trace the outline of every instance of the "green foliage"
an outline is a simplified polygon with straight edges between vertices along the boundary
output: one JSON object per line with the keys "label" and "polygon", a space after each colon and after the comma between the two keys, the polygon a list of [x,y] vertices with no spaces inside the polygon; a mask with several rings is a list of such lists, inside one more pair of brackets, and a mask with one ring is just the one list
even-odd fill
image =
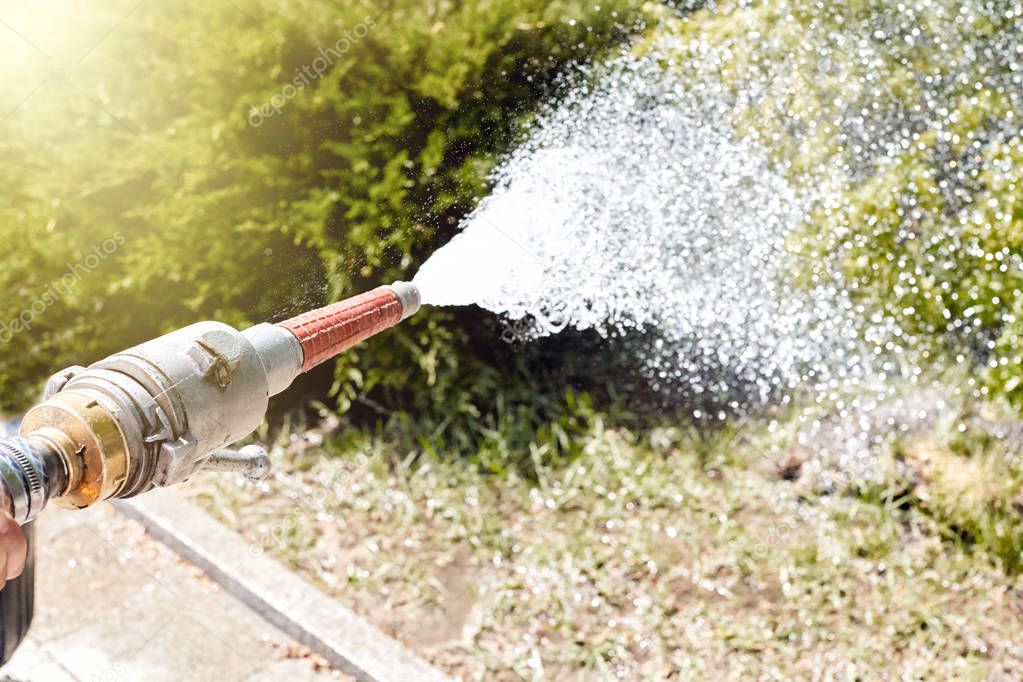
{"label": "green foliage", "polygon": [[739,133],[763,144],[796,187],[818,197],[816,207],[792,243],[793,251],[805,255],[803,277],[816,281],[835,272],[866,318],[892,320],[905,336],[884,342],[931,356],[937,349],[976,366],[987,394],[1007,397],[1023,409],[1020,294],[1023,287],[1023,208],[1020,197],[1023,178],[1023,98],[1018,75],[1018,42],[1023,20],[1000,6],[946,1],[891,4],[874,0],[826,4],[794,0],[777,3],[723,3],[667,30],[681,35],[682,64],[698,63],[696,80],[709,74],[724,83],[734,99],[732,114]]}
{"label": "green foliage", "polygon": [[[48,373],[70,363],[83,363],[197,319],[216,318],[238,325],[276,318],[413,273],[426,256],[452,234],[459,218],[485,190],[487,171],[517,135],[517,124],[550,92],[552,79],[567,65],[590,58],[622,39],[639,10],[623,0],[595,4],[573,0],[475,0],[464,3],[326,1],[157,4],[138,5],[112,0],[81,15],[67,36],[50,28],[46,6],[8,18],[20,36],[6,32],[0,48],[9,72],[0,87],[0,108],[14,111],[0,126],[0,148],[9,162],[0,169],[7,199],[0,209],[0,236],[8,249],[0,279],[0,319],[10,325],[22,315],[30,328],[3,335],[0,362],[0,409],[24,407]],[[381,401],[389,409],[400,403],[439,416],[473,412],[482,395],[493,407],[497,372],[463,346],[474,318],[433,311],[343,359],[336,369],[341,408]],[[54,296],[50,285],[117,234],[123,242]]]}

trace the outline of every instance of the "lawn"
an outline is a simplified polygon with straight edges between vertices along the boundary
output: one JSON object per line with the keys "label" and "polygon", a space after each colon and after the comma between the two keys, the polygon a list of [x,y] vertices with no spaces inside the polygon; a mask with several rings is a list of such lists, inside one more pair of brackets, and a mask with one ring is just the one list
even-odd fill
{"label": "lawn", "polygon": [[576,460],[558,466],[538,465],[524,475],[483,473],[465,461],[414,455],[378,438],[353,438],[333,415],[311,428],[284,428],[275,447],[276,476],[258,489],[228,477],[202,479],[188,493],[225,522],[440,667],[464,679],[893,679],[1010,679],[1023,663],[1018,625],[1023,614],[1023,584],[1018,575],[1022,499],[1018,476],[1023,426],[995,406],[953,398],[938,409],[943,420],[920,419],[912,398],[894,399],[878,411],[887,434],[862,452],[870,470],[843,468],[835,455],[849,444],[837,440],[850,423],[862,431],[864,415],[828,416],[816,410],[747,420],[716,428],[664,427],[632,432],[592,414]]}

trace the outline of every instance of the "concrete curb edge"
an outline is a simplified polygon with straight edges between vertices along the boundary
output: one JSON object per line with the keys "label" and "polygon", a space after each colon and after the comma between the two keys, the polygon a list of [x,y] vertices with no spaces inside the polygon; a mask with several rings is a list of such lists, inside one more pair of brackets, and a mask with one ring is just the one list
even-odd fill
{"label": "concrete curb edge", "polygon": [[153,537],[205,572],[208,577],[280,630],[326,659],[333,667],[363,682],[451,682],[448,677],[343,605],[300,578],[280,563],[255,550],[240,536],[170,489],[156,489],[137,498],[115,502],[114,506],[122,514],[141,523]]}

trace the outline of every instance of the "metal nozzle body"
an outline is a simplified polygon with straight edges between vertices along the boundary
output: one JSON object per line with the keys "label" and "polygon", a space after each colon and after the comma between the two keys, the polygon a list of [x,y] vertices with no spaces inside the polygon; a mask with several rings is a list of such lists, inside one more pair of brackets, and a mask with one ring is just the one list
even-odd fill
{"label": "metal nozzle body", "polygon": [[241,332],[219,322],[201,322],[111,356],[87,368],[72,367],[51,377],[43,401],[24,416],[19,437],[0,441],[0,502],[21,524],[33,519],[52,497],[65,506],[84,507],[102,499],[131,496],[156,487],[178,483],[201,469],[237,471],[255,479],[268,472],[268,460],[263,450],[251,445],[237,451],[224,448],[254,432],[263,421],[270,397],[283,391],[302,373],[414,313],[419,307],[418,291],[408,283],[395,283],[308,313],[279,324],[260,324]]}
{"label": "metal nozzle body", "polygon": [[403,312],[400,320],[404,320],[416,313],[421,307],[421,295],[418,288],[413,284],[409,282],[398,281],[393,283],[388,287],[395,293],[402,305]]}

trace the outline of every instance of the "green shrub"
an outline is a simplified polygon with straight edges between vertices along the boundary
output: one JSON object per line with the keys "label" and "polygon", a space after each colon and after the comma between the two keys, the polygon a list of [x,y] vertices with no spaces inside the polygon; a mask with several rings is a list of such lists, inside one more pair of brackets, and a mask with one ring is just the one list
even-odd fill
{"label": "green shrub", "polygon": [[[48,373],[70,363],[89,363],[102,355],[199,319],[214,318],[241,325],[286,315],[414,273],[428,254],[452,235],[458,220],[485,190],[487,173],[562,68],[604,51],[625,37],[639,10],[624,0],[605,2],[514,0],[426,3],[305,0],[301,2],[146,4],[134,10],[112,3],[83,14],[74,34],[96,38],[48,44],[45,21],[15,24],[26,39],[37,39],[41,53],[8,36],[10,74],[0,87],[0,104],[14,111],[0,127],[0,148],[9,162],[0,169],[7,198],[0,210],[0,235],[8,249],[0,276],[0,319],[9,325],[23,315],[30,329],[3,334],[0,358],[0,409],[24,408]],[[339,361],[336,377],[341,406],[377,404],[389,409],[399,405],[442,416],[472,413],[482,396],[493,407],[498,370],[483,360],[466,338],[488,333],[477,315],[429,310],[415,321]],[[68,287],[52,289],[70,267],[81,273]],[[322,77],[308,77],[324,55],[331,57]]]}
{"label": "green shrub", "polygon": [[779,3],[720,3],[714,12],[698,11],[689,22],[665,22],[662,32],[681,35],[677,44],[685,65],[698,64],[696,80],[710,75],[724,83],[733,100],[732,114],[738,133],[762,143],[797,188],[819,193],[818,203],[792,241],[792,249],[809,258],[799,261],[806,280],[837,274],[866,319],[891,319],[906,334],[883,340],[890,348],[924,352],[933,361],[937,350],[977,367],[985,394],[1007,397],[1023,409],[1022,293],[1023,285],[1023,135],[1023,98],[1017,65],[1023,18],[996,5],[950,1],[893,3],[870,0],[829,4],[792,0]]}

